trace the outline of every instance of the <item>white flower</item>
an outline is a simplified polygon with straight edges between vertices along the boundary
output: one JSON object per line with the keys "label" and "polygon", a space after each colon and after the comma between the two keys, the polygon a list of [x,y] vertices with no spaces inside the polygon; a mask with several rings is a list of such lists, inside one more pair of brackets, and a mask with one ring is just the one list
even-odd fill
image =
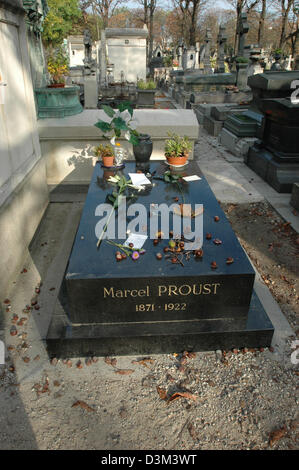
{"label": "white flower", "polygon": [[108,180],[110,182],[114,183],[118,183],[119,181],[119,177],[117,176],[110,176]]}
{"label": "white flower", "polygon": [[139,191],[137,192],[139,192],[145,189],[145,186],[140,185],[138,186],[139,185],[128,184],[128,186],[137,190]]}

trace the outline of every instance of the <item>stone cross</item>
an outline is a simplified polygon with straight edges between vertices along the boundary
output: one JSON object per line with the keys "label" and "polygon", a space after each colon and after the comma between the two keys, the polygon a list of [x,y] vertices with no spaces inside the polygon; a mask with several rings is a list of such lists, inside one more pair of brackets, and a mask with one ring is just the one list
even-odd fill
{"label": "stone cross", "polygon": [[245,13],[241,13],[238,23],[237,31],[239,39],[238,46],[238,57],[243,57],[244,55],[244,51],[246,34],[247,34],[249,30],[249,26],[247,20],[247,14]]}
{"label": "stone cross", "polygon": [[212,37],[211,30],[210,28],[207,28],[206,33],[205,40],[205,51],[203,60],[204,68],[204,74],[212,74],[212,70],[210,60],[210,45]]}
{"label": "stone cross", "polygon": [[179,68],[182,68],[183,64],[182,61],[183,57],[182,59],[183,53],[183,44],[181,41],[178,47],[178,56]]}
{"label": "stone cross", "polygon": [[217,39],[218,46],[217,51],[217,57],[216,72],[219,73],[224,73],[225,71],[224,58],[224,49],[226,41],[227,41],[227,37],[225,33],[226,30],[224,26],[221,25],[219,29],[219,33]]}

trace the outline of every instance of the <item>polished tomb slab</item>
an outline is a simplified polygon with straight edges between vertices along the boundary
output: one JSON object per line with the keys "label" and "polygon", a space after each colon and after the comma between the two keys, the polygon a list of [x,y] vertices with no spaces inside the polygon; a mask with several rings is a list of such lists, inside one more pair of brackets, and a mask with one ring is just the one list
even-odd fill
{"label": "polished tomb slab", "polygon": [[[112,173],[103,169],[100,164],[96,165],[63,282],[58,303],[48,333],[47,342],[50,353],[63,355],[108,354],[118,354],[167,352],[193,345],[196,350],[216,349],[220,347],[265,346],[270,345],[273,332],[273,327],[257,298],[253,295],[254,271],[207,182],[195,163],[191,163],[178,172],[185,176],[196,174],[202,178],[198,181],[182,183],[183,199],[176,185],[165,183],[161,178],[169,167],[164,163],[153,163],[149,169],[154,176],[151,187],[139,193],[136,200],[147,208],[149,224],[152,204],[172,204],[175,197],[187,204],[203,204],[203,234],[212,233],[212,239],[203,238],[203,257],[199,259],[192,258],[182,264],[173,264],[166,259],[156,260],[156,252],[163,252],[163,247],[168,244],[168,240],[161,240],[156,247],[149,238],[144,245],[146,252],[137,262],[130,259],[119,262],[115,260],[116,248],[103,241],[98,250],[96,246],[95,226],[99,218],[95,216],[96,207],[105,201],[114,188],[107,180]],[[136,170],[135,163],[129,162],[121,172],[126,176]],[[225,262],[227,257],[232,257],[235,261],[229,265]],[[211,269],[211,261],[216,261],[218,269]],[[214,243],[215,238],[223,241],[219,246]],[[114,240],[121,243],[125,240]]]}

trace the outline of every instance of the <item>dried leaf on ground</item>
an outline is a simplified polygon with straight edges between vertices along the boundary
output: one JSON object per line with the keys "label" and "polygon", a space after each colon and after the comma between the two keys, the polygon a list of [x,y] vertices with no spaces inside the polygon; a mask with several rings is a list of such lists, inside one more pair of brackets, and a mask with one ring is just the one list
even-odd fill
{"label": "dried leaf on ground", "polygon": [[75,402],[72,406],[72,408],[75,407],[81,407],[81,408],[86,410],[87,411],[92,412],[90,411],[95,412],[95,410],[89,406],[86,402],[79,400]]}
{"label": "dried leaf on ground", "polygon": [[114,367],[116,366],[117,362],[116,358],[105,357],[104,360],[107,365],[110,365]]}
{"label": "dried leaf on ground", "polygon": [[287,430],[285,424],[282,428],[275,430],[270,433],[269,440],[269,444],[271,448],[278,440],[279,440],[285,436]]}
{"label": "dried leaf on ground", "polygon": [[119,370],[115,370],[115,374],[116,373],[120,375],[129,375],[135,372],[133,371],[135,370],[129,369],[117,369]]}
{"label": "dried leaf on ground", "polygon": [[149,368],[148,363],[153,364],[155,360],[150,358],[145,358],[143,359],[138,360],[134,360],[133,359],[132,364],[137,364],[142,365],[148,368]]}
{"label": "dried leaf on ground", "polygon": [[157,387],[157,391],[159,395],[160,399],[165,400],[166,400],[167,396],[167,391],[164,389],[158,386]]}
{"label": "dried leaf on ground", "polygon": [[168,403],[176,400],[180,398],[186,398],[194,400],[194,401],[197,400],[197,396],[194,395],[189,392],[176,392],[168,399]]}

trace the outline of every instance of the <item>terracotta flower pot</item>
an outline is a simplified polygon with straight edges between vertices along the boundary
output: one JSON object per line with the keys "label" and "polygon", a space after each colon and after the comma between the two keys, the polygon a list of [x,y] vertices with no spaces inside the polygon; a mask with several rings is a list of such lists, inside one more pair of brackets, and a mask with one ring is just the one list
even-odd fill
{"label": "terracotta flower pot", "polygon": [[114,156],[108,156],[110,157],[105,156],[107,157],[102,157],[102,161],[104,166],[107,167],[112,167],[114,164]]}
{"label": "terracotta flower pot", "polygon": [[65,87],[65,83],[55,83],[48,85],[48,88],[61,88]]}
{"label": "terracotta flower pot", "polygon": [[185,155],[181,157],[173,156],[166,156],[167,161],[170,165],[177,166],[185,165],[188,159],[189,155],[190,154],[185,154]]}

